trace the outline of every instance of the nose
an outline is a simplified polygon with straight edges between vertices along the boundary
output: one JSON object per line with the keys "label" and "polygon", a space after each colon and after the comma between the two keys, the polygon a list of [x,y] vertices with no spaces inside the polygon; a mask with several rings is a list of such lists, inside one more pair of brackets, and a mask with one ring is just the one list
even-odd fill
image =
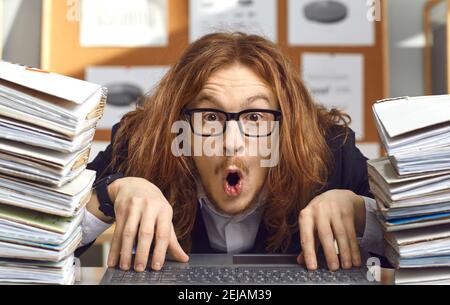
{"label": "nose", "polygon": [[245,146],[245,141],[244,137],[239,128],[238,122],[233,120],[231,121],[227,121],[226,131],[225,135],[224,148],[226,156],[233,156],[243,154]]}

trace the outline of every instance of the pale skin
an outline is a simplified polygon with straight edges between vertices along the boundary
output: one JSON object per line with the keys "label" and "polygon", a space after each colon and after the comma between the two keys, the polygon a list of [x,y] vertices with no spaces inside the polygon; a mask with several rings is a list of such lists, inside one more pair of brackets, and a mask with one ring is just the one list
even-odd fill
{"label": "pale skin", "polygon": [[[113,267],[118,265],[123,271],[132,268],[139,272],[144,271],[150,258],[152,270],[161,270],[167,255],[177,261],[186,262],[190,259],[178,243],[172,223],[173,209],[161,192],[153,183],[142,178],[127,177],[114,181],[107,189],[114,204],[116,216],[116,226],[108,259],[108,266]],[[303,252],[298,255],[298,262],[305,265],[309,270],[317,270],[317,246],[321,243],[329,270],[345,269],[362,265],[356,236],[361,235],[365,226],[365,208],[363,199],[349,190],[330,190],[314,198],[298,215],[300,236]],[[194,162],[200,174],[200,180],[211,201],[217,209],[229,214],[238,214],[250,207],[264,186],[268,170],[260,166],[260,156],[246,156],[246,143],[253,140],[241,134],[235,121],[230,121],[225,136],[235,137],[234,158],[238,158],[247,166],[248,172],[243,179],[242,191],[239,196],[231,197],[224,193],[222,186],[223,173],[218,169],[227,156],[194,157]],[[259,77],[246,67],[239,64],[235,64],[214,73],[204,86],[197,99],[191,102],[188,108],[213,108],[231,112],[238,112],[245,109],[259,108],[278,110],[279,106],[270,89]],[[86,208],[94,215],[105,222],[113,221],[100,212],[98,198],[94,193]],[[138,241],[134,266],[131,266],[133,244],[136,237]],[[148,250],[154,242],[154,250],[151,258]],[[334,240],[336,240],[339,250],[336,254]],[[224,145],[224,151],[232,149]]]}

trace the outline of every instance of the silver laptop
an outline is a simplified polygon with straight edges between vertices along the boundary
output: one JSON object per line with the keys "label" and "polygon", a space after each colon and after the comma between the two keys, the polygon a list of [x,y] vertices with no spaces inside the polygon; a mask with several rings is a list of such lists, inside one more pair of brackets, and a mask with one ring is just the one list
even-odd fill
{"label": "silver laptop", "polygon": [[368,252],[361,252],[362,267],[332,272],[327,269],[323,257],[319,259],[319,269],[315,271],[309,271],[295,262],[297,255],[260,254],[241,254],[237,255],[223,254],[191,254],[189,263],[179,263],[171,261],[166,261],[162,270],[155,272],[149,268],[141,273],[133,271],[122,271],[117,268],[108,268],[100,284],[105,285],[212,285],[273,285],[326,284],[377,284],[371,280],[365,263],[369,257]]}

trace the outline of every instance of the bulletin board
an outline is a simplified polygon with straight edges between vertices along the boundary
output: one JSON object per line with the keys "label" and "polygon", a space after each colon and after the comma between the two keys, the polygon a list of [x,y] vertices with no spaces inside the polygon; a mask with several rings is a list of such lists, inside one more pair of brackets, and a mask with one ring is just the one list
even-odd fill
{"label": "bulletin board", "polygon": [[[98,66],[127,65],[170,65],[174,63],[188,44],[189,8],[188,0],[168,0],[168,22],[169,38],[167,47],[145,48],[82,48],[79,43],[79,23],[67,18],[68,10],[68,2],[78,1],[44,0],[43,7],[43,19],[42,68],[51,71],[83,79],[85,68],[94,65]],[[311,47],[298,47],[288,45],[288,11],[288,0],[278,0],[278,43],[281,48],[290,58],[300,74],[301,54],[305,52],[343,53],[356,53],[364,55],[364,138],[361,142],[379,143],[378,135],[372,117],[372,104],[376,101],[389,96],[387,20],[386,1],[381,0],[381,21],[374,22],[375,30],[375,42],[374,46],[358,47],[329,46]],[[99,141],[110,141],[110,130],[97,130],[95,139]]]}

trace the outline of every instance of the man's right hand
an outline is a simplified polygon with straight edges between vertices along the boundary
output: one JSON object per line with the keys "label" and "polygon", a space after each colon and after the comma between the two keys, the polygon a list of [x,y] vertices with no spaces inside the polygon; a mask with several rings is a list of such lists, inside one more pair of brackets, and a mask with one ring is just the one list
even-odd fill
{"label": "man's right hand", "polygon": [[146,179],[133,177],[126,177],[116,180],[108,186],[108,192],[113,202],[116,216],[116,225],[108,260],[108,267],[114,267],[119,263],[120,269],[125,270],[129,270],[131,266],[133,245],[137,235],[138,241],[134,265],[136,271],[141,272],[145,270],[149,256],[150,247],[154,242],[154,247],[151,266],[153,270],[160,270],[164,263],[167,251],[169,252],[174,259],[180,262],[187,262],[189,259],[188,255],[184,252],[177,239],[172,222],[173,211],[171,206],[165,198],[160,189]]}

